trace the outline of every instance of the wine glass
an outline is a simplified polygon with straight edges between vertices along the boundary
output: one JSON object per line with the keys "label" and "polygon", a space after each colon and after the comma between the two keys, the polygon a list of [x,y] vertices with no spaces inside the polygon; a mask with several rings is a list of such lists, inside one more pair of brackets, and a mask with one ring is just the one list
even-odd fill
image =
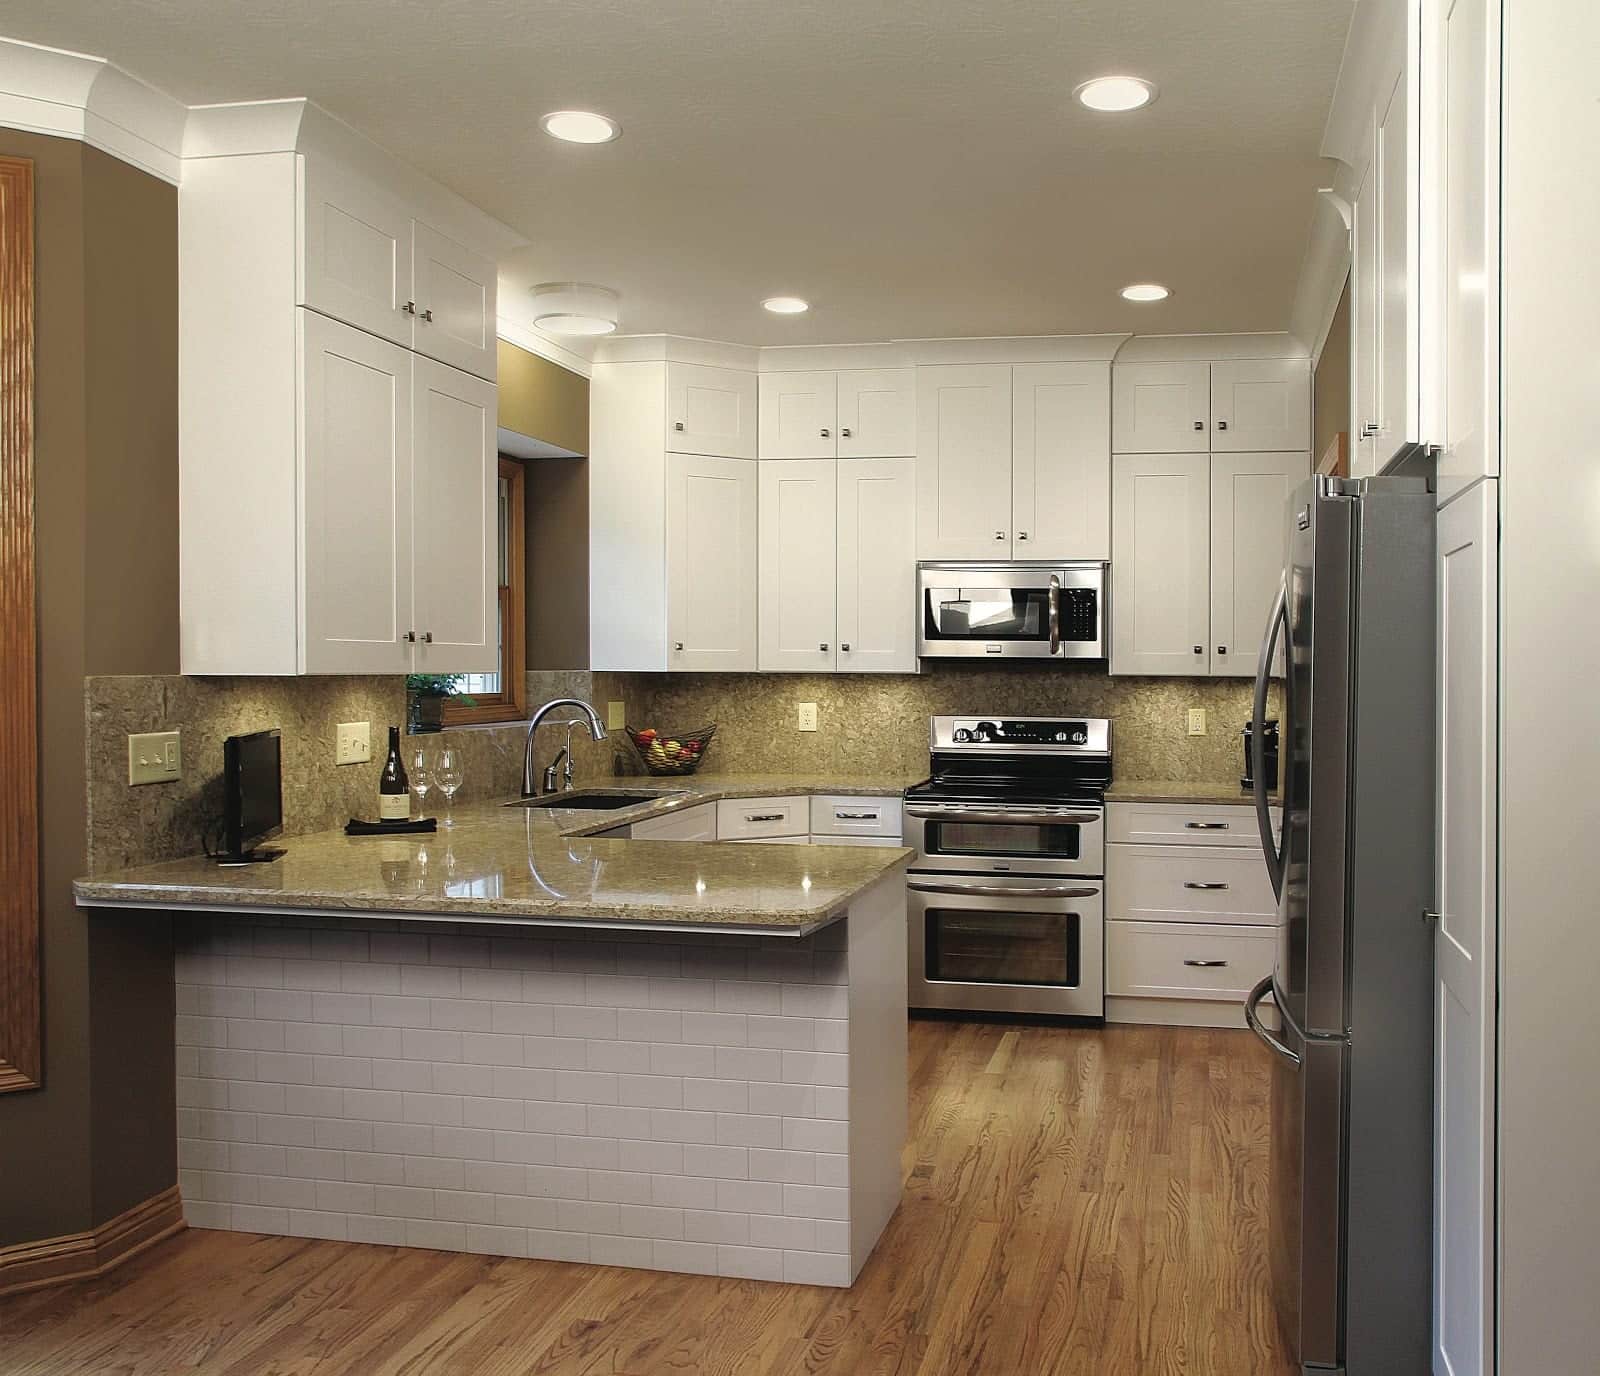
{"label": "wine glass", "polygon": [[439,751],[432,771],[432,780],[446,798],[446,814],[444,825],[451,828],[454,824],[450,811],[454,795],[463,783],[463,763],[460,750],[447,746]]}
{"label": "wine glass", "polygon": [[426,748],[418,745],[411,753],[409,769],[411,787],[417,799],[417,815],[419,819],[426,817],[425,800],[427,794],[433,786],[433,780]]}

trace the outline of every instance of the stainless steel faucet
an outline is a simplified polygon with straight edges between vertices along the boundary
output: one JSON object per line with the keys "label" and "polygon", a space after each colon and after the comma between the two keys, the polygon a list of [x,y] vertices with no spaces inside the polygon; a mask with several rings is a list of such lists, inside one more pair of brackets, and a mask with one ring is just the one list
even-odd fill
{"label": "stainless steel faucet", "polygon": [[[534,760],[535,738],[538,728],[552,711],[565,707],[576,709],[581,714],[578,719],[587,725],[591,738],[597,742],[606,738],[607,732],[595,708],[587,702],[573,698],[556,698],[545,703],[535,710],[529,722],[525,748],[522,792],[524,796],[534,796],[537,786]],[[568,771],[571,769],[570,753],[568,759]]]}

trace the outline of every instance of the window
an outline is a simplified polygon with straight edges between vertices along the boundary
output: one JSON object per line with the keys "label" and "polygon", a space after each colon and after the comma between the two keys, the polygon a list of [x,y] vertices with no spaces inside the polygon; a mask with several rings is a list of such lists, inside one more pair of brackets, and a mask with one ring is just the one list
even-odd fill
{"label": "window", "polygon": [[499,669],[492,673],[460,675],[453,694],[444,703],[444,724],[448,726],[521,720],[526,717],[524,541],[524,468],[520,461],[502,456],[499,461],[498,498],[499,559],[498,618]]}

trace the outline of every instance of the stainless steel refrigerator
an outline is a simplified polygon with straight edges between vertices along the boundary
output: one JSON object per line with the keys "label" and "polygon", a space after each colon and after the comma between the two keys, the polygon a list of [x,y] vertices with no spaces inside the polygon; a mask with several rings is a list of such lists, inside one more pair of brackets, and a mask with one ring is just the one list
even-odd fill
{"label": "stainless steel refrigerator", "polygon": [[[1284,648],[1281,753],[1284,784],[1282,836],[1273,835],[1261,759],[1254,762],[1260,834],[1279,903],[1275,970],[1246,1000],[1249,1024],[1275,1051],[1271,1130],[1270,1271],[1281,1325],[1303,1372],[1368,1376],[1413,1376],[1430,1368],[1434,934],[1425,913],[1433,891],[1434,743],[1434,498],[1421,478],[1316,479],[1300,486],[1288,504],[1287,567],[1260,656],[1254,718],[1262,721],[1278,646]],[[1269,995],[1279,1011],[1281,1033],[1264,1026],[1259,1006]]]}

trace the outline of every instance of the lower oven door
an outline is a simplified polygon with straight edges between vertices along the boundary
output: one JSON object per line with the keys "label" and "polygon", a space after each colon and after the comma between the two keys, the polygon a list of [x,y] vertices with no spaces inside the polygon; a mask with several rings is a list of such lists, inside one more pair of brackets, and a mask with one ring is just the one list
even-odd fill
{"label": "lower oven door", "polygon": [[1103,883],[1099,880],[1011,879],[911,873],[907,878],[909,1003],[912,1008],[1102,1017],[1104,1012],[1103,937]]}
{"label": "lower oven door", "polygon": [[904,804],[904,843],[917,851],[916,868],[963,873],[1102,876],[1104,872],[1104,813],[1099,807],[1009,804],[991,806],[917,800]]}

